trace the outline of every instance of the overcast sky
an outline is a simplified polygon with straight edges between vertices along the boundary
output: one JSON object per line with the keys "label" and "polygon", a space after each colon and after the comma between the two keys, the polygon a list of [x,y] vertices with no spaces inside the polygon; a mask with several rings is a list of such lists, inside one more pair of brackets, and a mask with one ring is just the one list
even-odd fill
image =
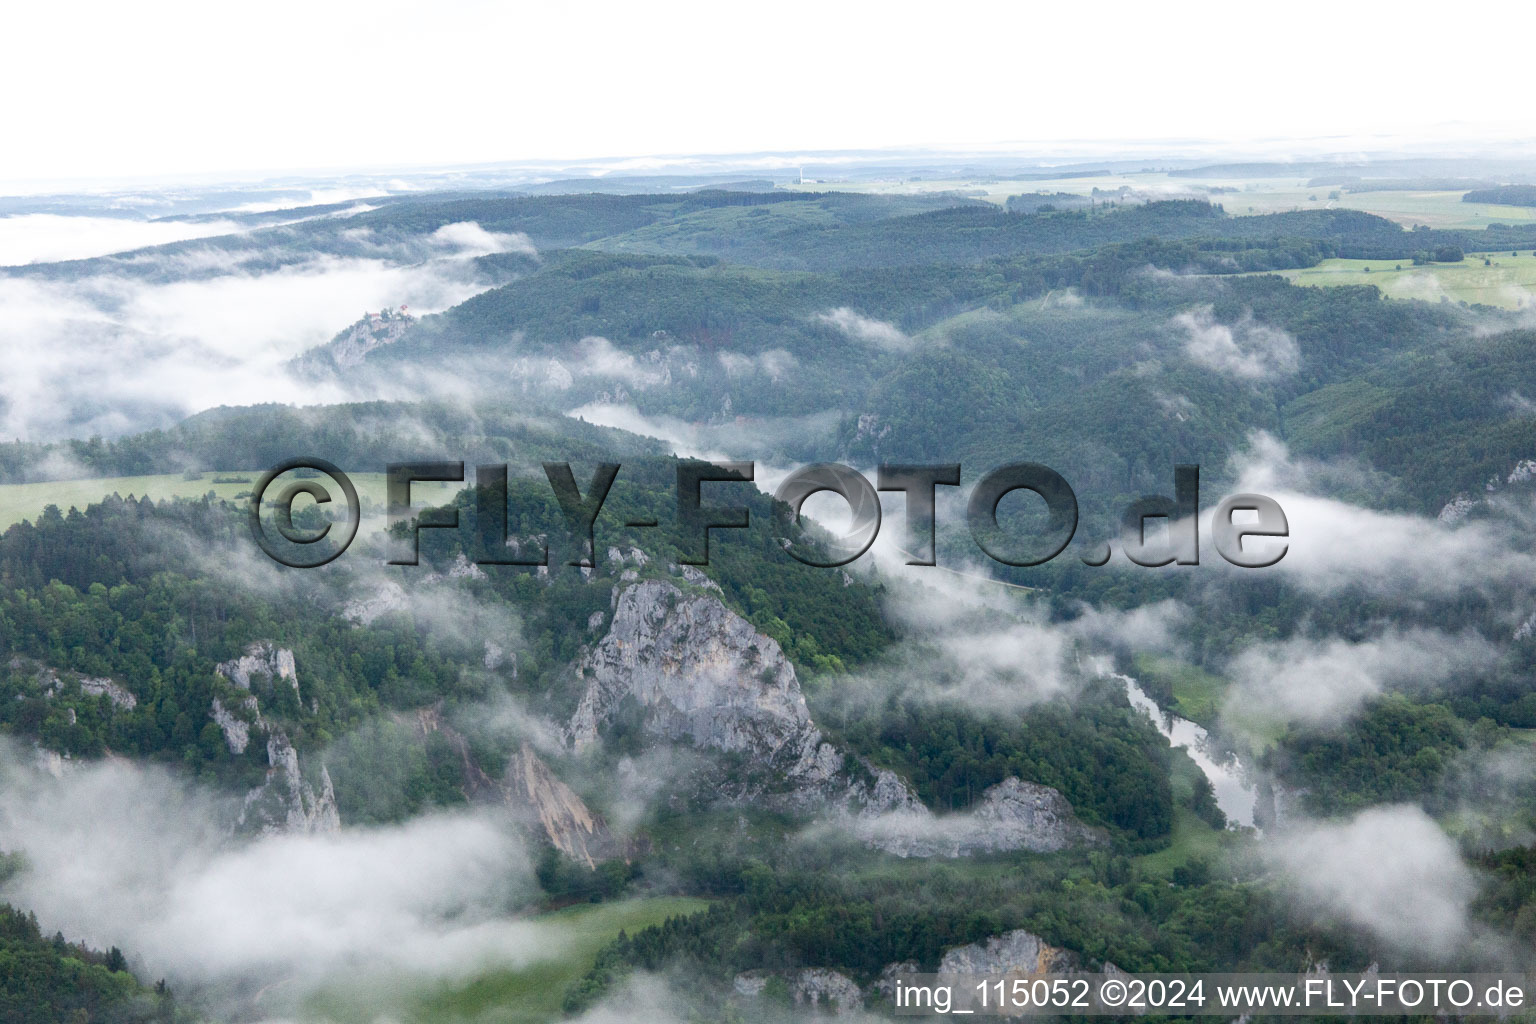
{"label": "overcast sky", "polygon": [[1259,139],[1378,135],[1505,139],[1536,136],[1517,46],[1536,25],[1536,3],[1491,3],[1431,10],[1402,3],[904,3],[540,2],[361,0],[244,3],[87,1],[12,5],[6,15],[4,155],[0,184],[13,190],[71,180],[354,168],[413,168],[457,163],[643,155],[1071,140]]}

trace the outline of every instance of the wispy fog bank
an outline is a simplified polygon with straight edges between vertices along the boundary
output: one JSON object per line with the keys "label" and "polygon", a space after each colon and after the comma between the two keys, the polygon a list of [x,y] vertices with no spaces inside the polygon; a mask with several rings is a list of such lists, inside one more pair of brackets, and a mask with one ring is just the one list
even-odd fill
{"label": "wispy fog bank", "polygon": [[514,966],[559,953],[560,936],[504,916],[535,890],[527,853],[505,824],[472,812],[427,816],[396,827],[350,830],[334,835],[285,835],[235,839],[221,830],[230,810],[222,799],[157,769],[119,761],[69,765],[56,775],[41,771],[13,747],[0,750],[0,848],[23,853],[27,867],[5,886],[4,896],[36,912],[45,930],[58,929],[100,947],[116,945],[130,952],[149,976],[221,990],[283,982],[307,991],[349,973],[397,972],[457,978],[492,964]]}

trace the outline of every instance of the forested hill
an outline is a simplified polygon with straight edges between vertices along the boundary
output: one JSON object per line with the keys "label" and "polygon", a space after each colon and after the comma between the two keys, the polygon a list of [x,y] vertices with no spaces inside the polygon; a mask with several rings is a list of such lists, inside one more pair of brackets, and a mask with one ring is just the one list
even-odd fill
{"label": "forested hill", "polygon": [[[1383,218],[1353,210],[1313,210],[1234,218],[1204,200],[1174,200],[1127,205],[1108,200],[1088,209],[1018,212],[955,195],[887,196],[835,193],[704,191],[675,196],[587,194],[536,196],[500,193],[395,197],[372,210],[338,218],[321,208],[294,212],[312,219],[261,226],[244,233],[167,244],[98,258],[4,268],[5,276],[67,278],[96,273],[150,279],[214,273],[233,265],[253,272],[297,264],[320,255],[361,259],[386,254],[408,261],[430,255],[432,234],[450,224],[472,222],[492,234],[521,237],[538,252],[582,246],[616,252],[709,255],[752,266],[821,270],[984,262],[991,258],[1074,252],[1140,240],[1216,239],[1272,245],[1282,238],[1324,243],[1323,255],[1406,260],[1418,251],[1456,245],[1468,251],[1536,247],[1536,226],[1495,227],[1482,232],[1421,229],[1411,233]],[[479,257],[483,273],[524,272],[537,264],[527,252]]]}
{"label": "forested hill", "polygon": [[179,1016],[163,983],[151,990],[140,984],[128,970],[123,953],[115,947],[104,954],[67,941],[63,935],[44,936],[35,916],[0,903],[0,1019],[9,1024],[56,1024],[61,1021],[91,1021],[103,1024],[144,1024],[175,1021]]}
{"label": "forested hill", "polygon": [[98,438],[42,443],[0,442],[0,482],[13,483],[37,479],[45,466],[69,466],[81,477],[115,477],[182,472],[259,470],[302,455],[324,458],[350,471],[382,472],[387,463],[421,458],[426,451],[435,459],[514,464],[526,471],[545,459],[576,460],[662,454],[670,449],[654,440],[583,422],[522,401],[477,406],[430,401],[348,403],[303,410],[280,404],[218,408],[194,415],[169,430],[156,430],[112,440]]}

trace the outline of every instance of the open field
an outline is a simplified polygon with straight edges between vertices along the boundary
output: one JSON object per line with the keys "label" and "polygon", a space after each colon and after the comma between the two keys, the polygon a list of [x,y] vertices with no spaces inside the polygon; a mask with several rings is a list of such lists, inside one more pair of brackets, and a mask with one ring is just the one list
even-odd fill
{"label": "open field", "polygon": [[897,179],[844,182],[834,180],[781,186],[796,191],[844,191],[889,195],[953,192],[1003,205],[1010,195],[1039,192],[1091,195],[1094,189],[1111,192],[1126,186],[1144,199],[1203,198],[1219,204],[1233,216],[1259,215],[1297,210],[1337,208],[1357,209],[1387,218],[1409,227],[1480,229],[1492,223],[1512,224],[1536,221],[1536,208],[1491,204],[1462,203],[1463,191],[1352,191],[1328,186],[1309,187],[1306,178],[1188,178],[1151,171],[1043,180],[1016,180],[995,178]]}
{"label": "open field", "polygon": [[[165,500],[177,497],[199,497],[211,491],[226,501],[249,491],[260,476],[260,471],[206,472],[199,480],[187,480],[180,474],[121,477],[0,485],[0,530],[23,520],[35,520],[49,504],[57,505],[65,513],[73,506],[82,509],[113,494]],[[383,510],[386,500],[385,474],[375,473],[350,473],[364,510]],[[418,505],[441,503],[452,497],[463,485],[422,482],[412,485],[413,503]],[[248,478],[248,483],[213,483],[214,476]]]}
{"label": "open field", "polygon": [[1172,691],[1173,702],[1169,710],[1209,729],[1214,726],[1219,712],[1221,699],[1227,687],[1226,681],[1199,668],[1169,657],[1147,654],[1134,658],[1134,674],[1143,681],[1163,683]]}
{"label": "open field", "polygon": [[1217,830],[1197,816],[1185,806],[1175,806],[1174,826],[1169,846],[1162,850],[1136,858],[1138,864],[1148,873],[1166,877],[1172,874],[1174,869],[1197,859],[1211,864],[1218,863],[1224,853],[1234,846],[1246,841],[1242,835],[1233,831]]}
{"label": "open field", "polygon": [[365,1022],[385,1019],[409,1023],[474,1021],[478,1024],[536,1024],[560,1019],[566,990],[591,968],[600,949],[624,930],[632,933],[672,917],[700,912],[709,906],[706,900],[681,897],[651,897],[567,908],[530,919],[535,941],[544,955],[520,969],[489,970],[463,982],[430,984],[401,979],[392,986],[372,986],[364,993],[344,987],[316,998],[310,1008],[323,1018],[344,1022]]}
{"label": "open field", "polygon": [[[1517,257],[1508,252],[1470,255],[1460,262],[1415,266],[1408,262],[1333,259],[1325,261],[1315,267],[1278,272],[1297,284],[1310,286],[1375,285],[1391,298],[1437,301],[1441,299],[1513,309],[1531,307],[1536,301],[1536,254],[1524,249]],[[1492,262],[1485,267],[1485,258]]]}

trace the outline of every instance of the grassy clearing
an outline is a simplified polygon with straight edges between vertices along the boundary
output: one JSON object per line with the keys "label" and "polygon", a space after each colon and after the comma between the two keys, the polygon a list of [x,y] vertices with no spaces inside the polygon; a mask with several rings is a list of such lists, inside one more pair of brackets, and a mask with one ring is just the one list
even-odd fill
{"label": "grassy clearing", "polygon": [[539,1024],[560,1019],[565,992],[590,969],[599,950],[623,930],[633,932],[673,917],[700,912],[709,906],[706,900],[681,897],[657,897],[567,908],[531,919],[532,941],[544,955],[520,968],[487,971],[467,981],[449,984],[422,980],[394,979],[388,984],[338,988],[313,999],[307,1009],[314,1018],[357,1024],[386,1019],[408,1024],[473,1021],[477,1024]]}
{"label": "grassy clearing", "polygon": [[1376,285],[1389,298],[1463,302],[1513,309],[1536,305],[1536,255],[1530,250],[1522,250],[1517,257],[1508,252],[1471,254],[1460,262],[1415,266],[1410,262],[1335,259],[1324,261],[1315,267],[1280,272],[1294,283],[1307,286]]}
{"label": "grassy clearing", "polygon": [[1176,806],[1171,844],[1163,850],[1137,858],[1137,862],[1146,873],[1165,877],[1171,875],[1174,869],[1197,859],[1213,864],[1217,864],[1232,844],[1243,841],[1239,833],[1215,829],[1184,806]]}
{"label": "grassy clearing", "polygon": [[37,483],[0,485],[0,527],[7,527],[24,519],[36,519],[48,504],[56,505],[66,513],[70,507],[84,508],[111,495],[149,497],[159,500],[177,497],[199,497],[211,491],[225,499],[233,499],[236,494],[251,489],[252,483],[212,483],[214,476],[236,476],[256,480],[259,472],[205,474],[199,480],[185,480],[181,474],[103,478]]}
{"label": "grassy clearing", "polygon": [[1166,685],[1172,691],[1173,701],[1170,710],[1180,716],[1210,729],[1215,723],[1220,707],[1221,698],[1227,686],[1226,681],[1199,668],[1166,656],[1142,654],[1133,659],[1134,674],[1144,681]]}

